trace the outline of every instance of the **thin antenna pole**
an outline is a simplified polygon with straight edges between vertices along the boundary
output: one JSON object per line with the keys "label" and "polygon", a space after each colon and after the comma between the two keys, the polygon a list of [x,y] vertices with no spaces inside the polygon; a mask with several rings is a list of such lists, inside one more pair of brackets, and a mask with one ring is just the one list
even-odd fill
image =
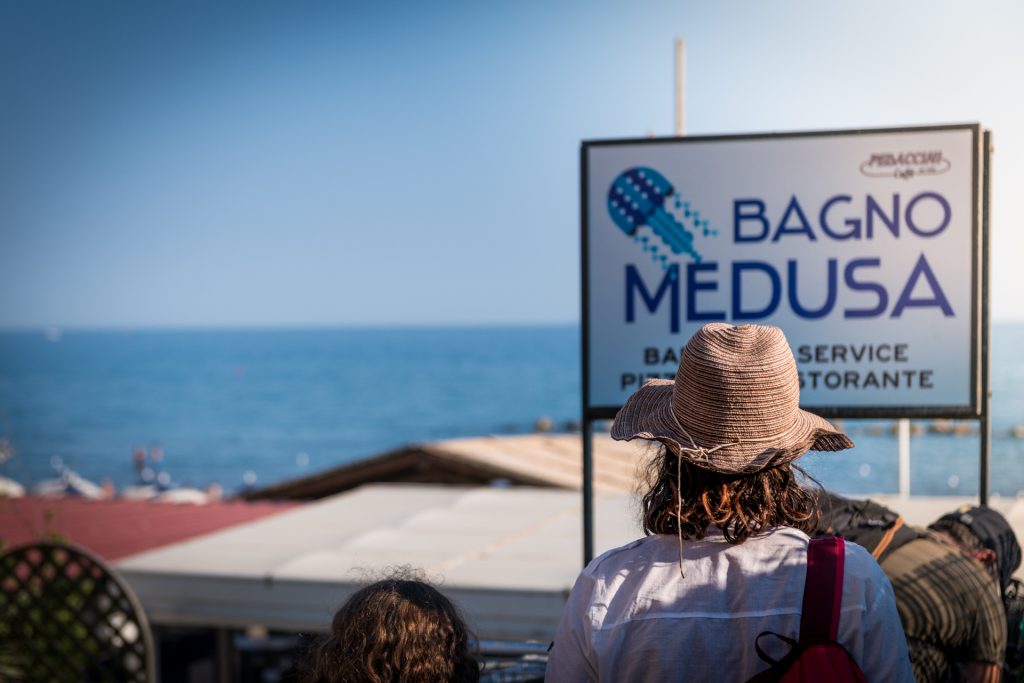
{"label": "thin antenna pole", "polygon": [[678,136],[685,136],[685,44],[683,36],[680,36],[675,38],[675,134]]}

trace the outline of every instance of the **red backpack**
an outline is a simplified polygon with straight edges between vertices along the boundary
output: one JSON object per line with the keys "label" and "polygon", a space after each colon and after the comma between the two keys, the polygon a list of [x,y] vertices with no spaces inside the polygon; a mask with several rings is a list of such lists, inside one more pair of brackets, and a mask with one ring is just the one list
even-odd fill
{"label": "red backpack", "polygon": [[849,652],[837,640],[843,584],[844,556],[844,542],[842,537],[823,537],[811,540],[808,549],[807,576],[803,598],[799,641],[767,631],[758,635],[757,640],[766,635],[772,635],[790,644],[791,651],[779,661],[769,657],[755,640],[755,647],[760,657],[772,666],[752,678],[747,683],[796,683],[808,681],[846,683],[867,683],[864,674]]}

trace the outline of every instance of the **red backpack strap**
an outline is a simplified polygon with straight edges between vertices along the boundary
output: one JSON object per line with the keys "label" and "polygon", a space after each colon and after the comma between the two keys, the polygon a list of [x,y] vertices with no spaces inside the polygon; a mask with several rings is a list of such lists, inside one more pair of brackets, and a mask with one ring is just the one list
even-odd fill
{"label": "red backpack strap", "polygon": [[844,559],[844,539],[840,536],[811,539],[808,547],[807,574],[803,598],[800,633],[800,642],[815,639],[837,640],[843,585]]}

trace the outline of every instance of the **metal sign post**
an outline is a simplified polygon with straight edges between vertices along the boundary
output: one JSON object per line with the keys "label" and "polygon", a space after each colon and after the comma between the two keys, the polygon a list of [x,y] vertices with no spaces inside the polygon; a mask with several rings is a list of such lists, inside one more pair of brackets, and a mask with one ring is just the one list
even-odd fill
{"label": "metal sign post", "polygon": [[989,273],[991,249],[989,200],[991,188],[991,156],[992,152],[991,131],[984,131],[982,143],[981,196],[981,226],[980,267],[983,274],[980,291],[980,344],[981,348],[980,369],[979,463],[979,504],[988,505],[990,474],[991,420],[990,349]]}
{"label": "metal sign post", "polygon": [[594,506],[593,483],[593,422],[585,418],[582,423],[583,455],[583,542],[583,565],[586,566],[594,556],[594,533],[593,510]]}

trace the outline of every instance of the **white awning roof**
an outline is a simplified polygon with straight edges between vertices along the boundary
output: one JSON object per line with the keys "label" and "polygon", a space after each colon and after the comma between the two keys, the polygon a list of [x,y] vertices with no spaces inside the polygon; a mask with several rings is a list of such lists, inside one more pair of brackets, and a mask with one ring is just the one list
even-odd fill
{"label": "white awning roof", "polygon": [[[116,564],[139,595],[152,623],[238,628],[258,623],[272,629],[306,631],[325,629],[336,608],[358,587],[381,576],[387,568],[405,565],[421,569],[462,607],[479,638],[548,641],[553,635],[568,593],[580,569],[582,558],[580,493],[550,488],[471,488],[415,484],[373,484],[236,527],[126,558]],[[597,493],[595,507],[596,548],[598,553],[640,537],[633,495]],[[901,512],[910,524],[924,525],[969,499],[879,497],[873,498]],[[1019,532],[1024,524],[1024,500],[998,499],[992,502]]]}
{"label": "white awning roof", "polygon": [[[369,485],[250,523],[127,558],[117,566],[137,592],[152,623],[215,626],[263,625],[275,630],[324,630],[337,606],[368,579],[378,578],[388,567],[406,565],[421,569],[461,606],[479,637],[493,639],[550,639],[582,561],[581,498],[578,492],[536,488],[462,488],[433,485]],[[595,504],[596,549],[600,552],[641,536],[631,495],[598,493]]]}

